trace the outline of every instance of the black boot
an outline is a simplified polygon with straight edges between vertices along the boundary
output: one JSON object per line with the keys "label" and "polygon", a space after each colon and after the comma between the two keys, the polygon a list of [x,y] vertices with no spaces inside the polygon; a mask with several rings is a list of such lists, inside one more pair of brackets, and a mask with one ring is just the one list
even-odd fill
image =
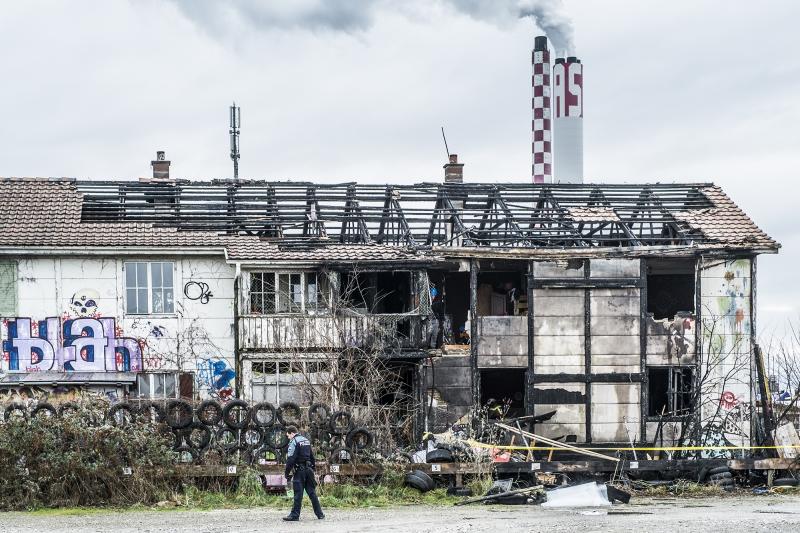
{"label": "black boot", "polygon": [[295,517],[291,515],[290,515],[283,517],[283,520],[286,521],[299,521],[299,517]]}

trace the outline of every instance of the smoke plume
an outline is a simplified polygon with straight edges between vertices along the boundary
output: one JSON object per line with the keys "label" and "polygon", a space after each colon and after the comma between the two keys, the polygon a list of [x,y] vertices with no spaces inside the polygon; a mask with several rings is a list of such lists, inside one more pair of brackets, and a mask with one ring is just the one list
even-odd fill
{"label": "smoke plume", "polygon": [[[313,31],[339,31],[352,33],[369,29],[377,12],[383,9],[398,14],[421,12],[430,8],[430,0],[229,0],[224,2],[216,0],[171,0],[185,16],[214,35],[229,37],[239,32],[241,28],[248,27],[257,30],[292,29],[305,29]],[[478,20],[502,23],[521,18],[532,18],[541,30],[545,32],[556,51],[560,53],[573,51],[573,31],[570,18],[564,13],[562,0],[438,0],[439,5],[447,6]]]}

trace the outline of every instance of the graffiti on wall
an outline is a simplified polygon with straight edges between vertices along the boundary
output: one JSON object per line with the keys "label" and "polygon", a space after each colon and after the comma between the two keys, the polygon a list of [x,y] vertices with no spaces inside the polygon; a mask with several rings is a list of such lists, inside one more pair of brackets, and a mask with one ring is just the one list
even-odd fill
{"label": "graffiti on wall", "polygon": [[202,304],[207,304],[213,295],[210,291],[209,285],[205,282],[189,281],[184,285],[184,294],[188,300],[198,301]]}
{"label": "graffiti on wall", "polygon": [[81,317],[90,317],[97,318],[100,316],[98,306],[100,296],[98,291],[90,288],[84,288],[74,293],[71,299],[67,313],[72,316]]}
{"label": "graffiti on wall", "polygon": [[208,390],[210,396],[223,400],[227,400],[232,396],[233,392],[235,373],[226,360],[222,359],[197,360],[197,380],[200,387]]}
{"label": "graffiti on wall", "polygon": [[53,317],[36,323],[29,318],[15,318],[7,321],[8,338],[2,344],[6,367],[9,372],[71,371],[78,372],[138,372],[142,370],[142,351],[137,339],[118,336],[115,318],[85,318],[65,319]]}

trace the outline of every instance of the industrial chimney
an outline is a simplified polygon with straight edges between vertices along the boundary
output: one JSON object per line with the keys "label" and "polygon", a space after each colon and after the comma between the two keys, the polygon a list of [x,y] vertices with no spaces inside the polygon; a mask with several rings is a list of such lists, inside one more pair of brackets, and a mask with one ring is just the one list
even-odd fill
{"label": "industrial chimney", "polygon": [[553,129],[554,145],[553,156],[555,181],[562,183],[583,183],[583,70],[581,62],[575,57],[557,58],[553,70],[555,116],[553,122]]}
{"label": "industrial chimney", "polygon": [[552,157],[551,148],[552,144],[551,125],[551,83],[550,52],[548,48],[546,36],[536,36],[534,43],[534,48],[532,54],[532,87],[533,91],[532,104],[533,113],[532,128],[533,137],[532,142],[533,163],[532,174],[534,183],[547,183],[552,182]]}

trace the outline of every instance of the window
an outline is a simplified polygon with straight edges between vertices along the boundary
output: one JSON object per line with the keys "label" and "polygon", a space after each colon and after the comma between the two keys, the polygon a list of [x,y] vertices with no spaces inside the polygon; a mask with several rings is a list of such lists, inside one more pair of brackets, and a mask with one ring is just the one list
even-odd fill
{"label": "window", "polygon": [[158,399],[163,399],[176,398],[178,390],[177,383],[177,373],[140,373],[137,377],[137,389],[139,398]]}
{"label": "window", "polygon": [[689,367],[648,367],[648,416],[654,417],[665,416],[681,416],[689,414],[691,409],[693,388],[693,369]]}
{"label": "window", "polygon": [[16,316],[17,312],[17,271],[15,262],[5,262],[0,262],[0,317],[4,317],[8,318]]}
{"label": "window", "polygon": [[667,259],[652,259],[647,262],[647,312],[653,314],[653,318],[657,320],[674,318],[681,312],[692,313],[695,307],[695,283],[694,264],[691,260]]}
{"label": "window", "polygon": [[250,273],[250,312],[258,314],[270,314],[275,312],[276,293],[275,290],[275,274],[271,273]]}
{"label": "window", "polygon": [[315,388],[329,379],[330,366],[328,361],[253,361],[251,365],[251,380],[252,402],[266,401],[276,404],[287,401],[293,401],[301,403],[308,403],[309,384]]}
{"label": "window", "polygon": [[273,273],[255,272],[250,274],[250,312],[256,314],[316,312],[326,309],[326,303],[329,299],[327,278],[314,272],[288,273]]}
{"label": "window", "polygon": [[125,274],[126,302],[126,314],[141,314],[174,313],[174,283],[173,276],[174,262],[129,262],[124,264]]}

